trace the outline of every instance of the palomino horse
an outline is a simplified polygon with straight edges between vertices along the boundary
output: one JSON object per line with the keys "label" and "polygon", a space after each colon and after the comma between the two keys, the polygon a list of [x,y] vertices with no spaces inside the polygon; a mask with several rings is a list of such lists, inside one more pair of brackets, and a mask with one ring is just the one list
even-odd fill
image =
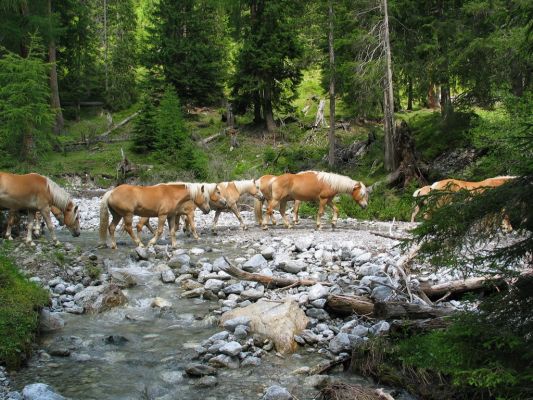
{"label": "palomino horse", "polygon": [[[172,246],[176,248],[175,229],[175,219],[180,206],[191,199],[204,213],[210,212],[209,201],[225,203],[220,195],[220,191],[216,189],[209,195],[202,184],[162,184],[153,186],[146,186],[122,185],[105,193],[102,199],[100,207],[100,225],[99,229],[101,245],[105,245],[108,229],[112,242],[111,246],[114,250],[117,246],[114,234],[117,225],[123,217],[125,229],[137,246],[143,246],[142,242],[135,234],[132,227],[133,215],[144,217],[158,217],[158,228],[153,238],[149,241],[148,245],[155,244],[163,232],[165,219],[167,220],[170,228],[170,235]],[[109,226],[109,212],[113,218]]]}
{"label": "palomino horse", "polygon": [[[271,200],[272,196],[271,185],[273,181],[278,177],[274,175],[265,175],[255,180],[256,190],[262,194],[262,199],[256,198],[254,201],[254,209],[256,221],[259,226],[263,226],[263,204]],[[276,221],[273,215],[270,217],[272,225],[276,225]]]}
{"label": "palomino horse", "polygon": [[285,174],[278,177],[273,180],[270,185],[271,195],[268,205],[265,218],[263,222],[263,229],[267,229],[268,217],[272,215],[274,208],[279,204],[280,210],[285,226],[290,228],[290,224],[288,218],[285,214],[286,202],[290,200],[311,201],[319,201],[319,207],[316,220],[316,225],[317,229],[321,229],[321,218],[324,212],[325,205],[329,205],[333,209],[332,226],[335,227],[338,216],[338,210],[336,206],[333,202],[333,198],[340,193],[347,193],[351,194],[353,200],[357,202],[362,208],[366,208],[368,201],[368,191],[365,185],[361,182],[353,180],[348,177],[332,173],[313,171],[305,171],[297,174]]}
{"label": "palomino horse", "polygon": [[[40,211],[35,211],[34,213],[33,236],[39,237],[41,233],[42,224],[44,220]],[[6,232],[8,231],[11,233],[12,226],[17,223],[17,219],[19,218],[22,211],[17,212],[9,211],[8,216],[6,227]],[[58,208],[54,206],[50,206],[50,210],[58,222],[60,226],[64,226],[64,220],[63,213]]]}
{"label": "palomino horse", "polygon": [[52,240],[55,244],[59,243],[56,236],[50,215],[51,206],[57,207],[63,214],[63,219],[64,223],[70,231],[72,235],[76,237],[80,235],[80,231],[78,209],[67,192],[61,188],[54,182],[48,178],[34,173],[23,175],[18,175],[7,173],[0,173],[0,208],[8,209],[10,212],[10,216],[6,233],[6,238],[11,240],[11,225],[15,216],[15,213],[21,210],[28,210],[28,229],[26,242],[33,245],[32,237],[32,233],[35,211],[39,211],[43,217],[50,232]]}
{"label": "palomino horse", "polygon": [[[497,187],[517,177],[513,176],[497,176],[499,177],[490,178],[477,182],[472,182],[453,179],[447,179],[436,182],[429,186],[425,186],[417,190],[413,193],[413,197],[427,196],[430,192],[434,191],[457,192],[461,190],[466,190],[474,194],[479,194],[488,189]],[[440,207],[451,202],[452,198],[450,195],[444,195],[439,197],[435,205],[436,207]],[[412,223],[420,210],[420,206],[417,204],[411,218]],[[425,219],[429,218],[427,213],[424,216]],[[421,204],[425,204],[425,200],[422,200]],[[504,224],[507,223],[504,217]]]}

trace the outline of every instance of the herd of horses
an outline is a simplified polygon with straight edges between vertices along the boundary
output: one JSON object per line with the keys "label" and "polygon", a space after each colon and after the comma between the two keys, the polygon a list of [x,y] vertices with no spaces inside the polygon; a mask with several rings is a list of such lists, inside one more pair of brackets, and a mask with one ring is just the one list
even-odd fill
{"label": "herd of horses", "polygon": [[[181,216],[185,221],[185,228],[198,240],[194,219],[196,207],[208,214],[212,208],[216,211],[212,229],[214,231],[221,211],[232,211],[243,229],[247,228],[239,212],[238,201],[244,194],[253,195],[256,220],[263,229],[268,229],[269,222],[275,224],[273,216],[274,209],[278,207],[284,224],[288,228],[292,227],[286,212],[287,201],[295,201],[293,223],[298,224],[298,209],[301,201],[317,201],[316,229],[321,229],[321,220],[327,205],[332,209],[332,228],[336,225],[339,213],[333,199],[339,194],[346,193],[362,208],[367,208],[370,189],[361,182],[339,174],[315,171],[304,171],[295,174],[265,175],[257,179],[217,183],[200,183],[172,182],[149,186],[143,186],[123,184],[106,192],[101,199],[99,232],[100,244],[106,247],[108,233],[111,239],[111,248],[116,248],[115,231],[120,221],[124,219],[124,228],[137,246],[143,246],[139,236],[145,225],[154,234],[147,245],[156,244],[163,233],[164,225],[168,223],[171,246],[176,247],[176,232],[179,228]],[[32,234],[35,219],[40,214],[44,219],[54,243],[58,243],[50,215],[51,211],[59,222],[67,227],[74,236],[80,236],[80,222],[78,208],[69,194],[50,179],[35,173],[20,175],[0,172],[0,210],[8,210],[7,226],[5,237],[11,240],[11,228],[18,213],[27,211],[28,223],[26,242],[33,245]],[[501,185],[515,177],[503,176],[476,182],[447,179],[419,189],[412,196],[422,199],[415,207],[411,220],[415,218],[431,191],[455,192],[464,189],[476,193]],[[452,196],[439,197],[437,206],[441,206],[451,201]],[[157,227],[154,231],[149,224],[149,218],[157,218]],[[134,231],[133,226],[134,216],[141,217]],[[424,218],[430,217],[426,211]],[[266,211],[262,213],[266,202]]]}

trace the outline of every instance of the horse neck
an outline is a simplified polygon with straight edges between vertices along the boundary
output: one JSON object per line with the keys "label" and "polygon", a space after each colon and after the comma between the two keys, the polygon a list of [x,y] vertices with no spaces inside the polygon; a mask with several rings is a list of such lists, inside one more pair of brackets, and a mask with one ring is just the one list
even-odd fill
{"label": "horse neck", "polygon": [[232,182],[234,185],[236,189],[238,194],[241,195],[245,193],[252,194],[252,191],[256,192],[253,190],[256,189],[255,186],[254,182],[251,180],[245,180],[243,181],[236,181]]}
{"label": "horse neck", "polygon": [[51,205],[57,208],[61,211],[64,212],[71,201],[70,195],[66,191],[60,187],[54,182],[48,178],[46,178],[47,182],[48,190],[50,194],[50,205]]}

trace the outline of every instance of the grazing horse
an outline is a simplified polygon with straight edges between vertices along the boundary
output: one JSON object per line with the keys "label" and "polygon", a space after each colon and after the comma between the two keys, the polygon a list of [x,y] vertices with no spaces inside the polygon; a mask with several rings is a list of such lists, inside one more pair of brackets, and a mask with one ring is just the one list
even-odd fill
{"label": "grazing horse", "polygon": [[[158,217],[158,229],[147,245],[155,244],[163,232],[165,219],[167,220],[170,228],[170,235],[172,246],[176,248],[175,229],[175,219],[180,206],[188,201],[192,201],[205,213],[210,212],[209,201],[218,202],[224,202],[220,195],[220,191],[216,188],[209,196],[203,184],[159,184],[161,185],[147,186],[121,185],[105,193],[101,201],[100,210],[100,223],[99,232],[101,245],[105,246],[108,230],[112,241],[111,248],[116,249],[116,240],[114,234],[117,225],[123,217],[125,229],[136,245],[142,247],[142,242],[135,234],[132,227],[133,215],[144,217]],[[113,219],[109,225],[109,212]]]}
{"label": "grazing horse", "polygon": [[0,172],[0,208],[8,209],[10,213],[6,235],[7,240],[12,240],[11,233],[11,228],[16,212],[23,210],[28,210],[28,229],[26,243],[33,245],[32,236],[32,232],[35,212],[39,211],[43,217],[50,232],[52,240],[55,244],[59,244],[54,229],[50,215],[52,205],[63,213],[63,219],[64,223],[70,231],[72,235],[76,237],[80,235],[78,208],[72,200],[69,194],[49,178],[33,173],[21,175]]}
{"label": "grazing horse", "polygon": [[[44,220],[40,211],[35,211],[34,213],[33,236],[39,237],[41,233],[41,226]],[[10,232],[13,225],[17,223],[17,219],[20,215],[21,211],[17,212],[9,211],[8,216],[6,227],[6,232],[8,231]],[[54,206],[50,206],[50,210],[58,222],[60,226],[64,226],[64,217],[62,212],[58,208]]]}
{"label": "grazing horse", "polygon": [[[263,204],[271,200],[271,185],[273,181],[278,177],[274,175],[265,175],[255,180],[256,189],[262,194],[262,199],[255,198],[254,203],[254,209],[256,221],[259,226],[263,226]],[[277,225],[275,219],[272,214],[271,221],[273,225]]]}
{"label": "grazing horse", "polygon": [[368,191],[365,185],[361,182],[353,180],[348,177],[332,173],[313,171],[306,171],[296,174],[285,174],[278,177],[272,181],[270,186],[271,194],[262,228],[267,229],[268,217],[272,215],[274,208],[279,204],[280,210],[285,226],[291,228],[288,218],[285,214],[286,202],[290,200],[311,201],[319,201],[319,207],[316,220],[316,228],[321,229],[321,218],[324,213],[325,206],[329,205],[333,210],[332,223],[332,227],[335,227],[338,215],[338,210],[336,206],[333,202],[333,198],[340,193],[347,193],[351,194],[353,200],[357,202],[362,208],[366,208],[368,203]]}
{"label": "grazing horse", "polygon": [[[461,190],[466,190],[474,194],[480,194],[487,189],[494,188],[500,186],[508,181],[517,178],[514,176],[500,176],[492,178],[488,178],[484,180],[476,182],[472,182],[454,179],[447,179],[435,182],[430,186],[425,186],[417,190],[413,193],[413,197],[427,196],[431,192],[436,191],[453,192],[457,192]],[[444,195],[439,197],[435,205],[437,208],[449,203],[452,201],[452,196],[448,195]],[[419,204],[417,204],[411,218],[411,222],[414,222],[414,219],[420,210]],[[426,219],[430,216],[426,212],[424,215],[424,219]],[[505,217],[504,218],[504,224],[507,224]],[[425,204],[424,199],[421,204]]]}

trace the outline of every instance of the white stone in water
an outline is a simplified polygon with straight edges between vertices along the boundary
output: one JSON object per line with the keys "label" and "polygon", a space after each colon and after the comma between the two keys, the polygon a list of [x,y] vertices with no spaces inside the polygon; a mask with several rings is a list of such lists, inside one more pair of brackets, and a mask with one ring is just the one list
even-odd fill
{"label": "white stone in water", "polygon": [[259,357],[251,356],[247,356],[241,363],[241,367],[252,366],[257,366],[261,364],[261,360]]}
{"label": "white stone in water", "polygon": [[33,383],[35,384],[26,385],[22,391],[22,394],[25,400],[65,400],[67,399],[54,391],[51,386],[41,383]]}
{"label": "white stone in water", "polygon": [[238,357],[232,357],[224,354],[220,354],[215,357],[211,358],[208,362],[211,366],[213,366],[217,368],[226,368],[235,369],[239,368],[239,361]]}
{"label": "white stone in water", "polygon": [[164,283],[172,283],[175,281],[176,277],[171,269],[161,272],[161,278]]}
{"label": "white stone in water", "polygon": [[309,301],[313,301],[327,296],[329,292],[328,288],[319,283],[312,286],[311,287],[308,293],[309,299]]}
{"label": "white stone in water", "polygon": [[52,313],[46,309],[42,309],[40,313],[39,325],[39,329],[43,332],[49,332],[59,330],[63,328],[65,324],[64,320],[60,315],[56,313]]}
{"label": "white stone in water", "polygon": [[151,305],[152,308],[170,308],[172,307],[172,303],[165,299],[160,297],[157,297],[152,300]]}
{"label": "white stone in water", "polygon": [[205,251],[204,249],[200,248],[192,248],[190,251],[191,254],[195,255],[199,255],[204,253]]}

